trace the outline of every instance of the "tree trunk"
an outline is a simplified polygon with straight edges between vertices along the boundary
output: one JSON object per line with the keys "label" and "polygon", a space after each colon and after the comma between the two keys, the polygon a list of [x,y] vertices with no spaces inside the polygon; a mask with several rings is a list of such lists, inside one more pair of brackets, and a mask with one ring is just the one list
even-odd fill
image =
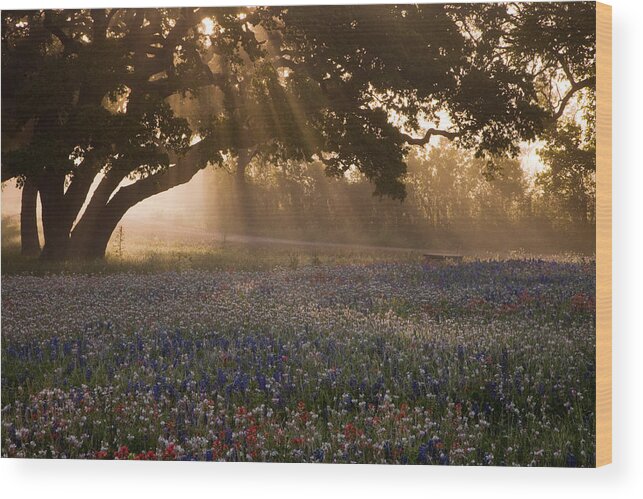
{"label": "tree trunk", "polygon": [[21,237],[21,254],[25,256],[38,256],[40,253],[40,244],[37,223],[37,204],[38,188],[36,183],[33,179],[27,178],[23,187],[21,201],[20,223]]}
{"label": "tree trunk", "polygon": [[124,173],[111,169],[102,180],[94,192],[85,210],[83,215],[74,228],[71,237],[69,252],[70,257],[84,259],[99,259],[104,258],[111,233],[120,219],[120,216],[114,223],[113,228],[111,222],[115,215],[109,216],[107,208],[110,197],[124,177]]}
{"label": "tree trunk", "polygon": [[85,214],[82,219],[72,233],[69,250],[70,257],[88,260],[105,258],[107,247],[112,234],[122,217],[128,209],[124,206],[107,205],[100,210],[96,212]]}
{"label": "tree trunk", "polygon": [[64,183],[65,179],[64,175],[50,174],[41,179],[39,186],[42,206],[42,220],[45,243],[41,254],[41,258],[47,260],[61,260],[65,258],[69,239],[69,228],[66,222],[66,213],[64,201]]}
{"label": "tree trunk", "polygon": [[94,193],[90,202],[81,219],[76,225],[71,235],[71,243],[69,249],[69,255],[76,258],[89,259],[99,259],[104,258],[111,235],[126,212],[132,207],[150,197],[190,181],[196,173],[206,165],[205,161],[200,157],[202,150],[209,144],[205,141],[201,141],[192,147],[188,153],[176,159],[176,164],[163,171],[141,179],[132,184],[120,187],[113,193],[124,176],[120,171],[109,171]]}
{"label": "tree trunk", "polygon": [[39,187],[42,205],[42,216],[43,230],[45,237],[45,244],[40,258],[51,260],[60,260],[69,258],[70,238],[72,227],[86,199],[93,180],[98,170],[97,165],[88,160],[88,165],[81,171],[76,173],[71,177],[69,185],[65,193],[65,183],[68,178],[66,174],[52,172],[41,179]]}
{"label": "tree trunk", "polygon": [[187,182],[207,164],[202,154],[210,144],[205,140],[192,146],[190,150],[182,156],[173,158],[177,163],[162,171],[141,179],[130,185],[118,187],[122,180],[128,174],[127,170],[109,170],[93,194],[82,216],[74,226],[75,222],[97,170],[90,170],[82,176],[74,177],[69,188],[64,192],[65,175],[50,174],[40,182],[39,189],[41,197],[43,212],[42,218],[45,235],[45,245],[40,258],[56,260],[70,258],[95,259],[104,258],[111,235],[126,212],[134,205],[152,196]]}

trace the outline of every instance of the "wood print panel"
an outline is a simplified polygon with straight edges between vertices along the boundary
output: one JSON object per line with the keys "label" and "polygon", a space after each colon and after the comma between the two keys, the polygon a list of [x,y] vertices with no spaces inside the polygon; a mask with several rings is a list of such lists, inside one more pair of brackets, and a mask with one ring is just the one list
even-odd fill
{"label": "wood print panel", "polygon": [[611,205],[612,207],[611,184],[612,153],[611,144],[611,94],[612,90],[611,71],[611,6],[597,3],[597,214],[596,218],[597,250],[597,382],[596,390],[597,442],[597,467],[610,463],[612,459],[612,347],[611,343],[612,305],[611,283],[612,251]]}

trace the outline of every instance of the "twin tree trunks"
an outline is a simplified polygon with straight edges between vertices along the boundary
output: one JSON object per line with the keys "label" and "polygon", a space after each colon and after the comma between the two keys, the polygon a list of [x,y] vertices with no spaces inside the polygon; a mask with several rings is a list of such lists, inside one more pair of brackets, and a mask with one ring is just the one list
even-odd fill
{"label": "twin tree trunks", "polygon": [[[122,172],[110,170],[102,178],[96,189],[90,193],[91,185],[101,169],[89,167],[81,174],[76,175],[69,181],[63,173],[48,173],[36,179],[30,178],[25,179],[22,192],[20,223],[21,229],[21,250],[23,255],[49,260],[81,259],[88,260],[104,258],[110,238],[122,218],[131,207],[149,197],[189,181],[204,165],[197,159],[199,147],[177,160],[177,165],[157,174],[141,179],[127,186],[120,186],[125,176]],[[237,151],[237,187],[242,194],[247,191],[245,183],[245,169],[256,154],[256,148]],[[42,212],[41,218],[44,237],[44,245],[41,252],[37,221],[37,201],[40,193]],[[81,215],[81,210],[88,199],[87,205]],[[244,206],[249,205],[249,200],[245,199]]]}
{"label": "twin tree trunks", "polygon": [[[100,189],[96,190],[82,216],[77,220],[81,209],[87,197],[94,175],[79,176],[73,179],[65,192],[65,176],[58,174],[48,174],[39,179],[34,187],[40,194],[42,209],[42,223],[44,238],[44,246],[40,255],[42,259],[53,260],[61,260],[75,258],[90,259],[103,258],[111,235],[121,217],[129,207],[115,203],[107,203],[108,199]],[[23,215],[21,219],[21,233],[23,237],[38,230],[35,206],[35,199],[31,199],[31,189],[27,190],[27,183],[23,192]],[[23,239],[23,254],[33,256],[38,254],[37,231],[35,238],[30,236],[28,242]],[[25,215],[24,210],[25,204],[29,204],[29,211]]]}

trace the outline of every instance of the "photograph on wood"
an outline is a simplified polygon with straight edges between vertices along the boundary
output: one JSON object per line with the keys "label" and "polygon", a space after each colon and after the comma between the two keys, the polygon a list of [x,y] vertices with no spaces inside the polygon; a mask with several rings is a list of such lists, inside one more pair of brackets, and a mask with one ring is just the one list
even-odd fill
{"label": "photograph on wood", "polygon": [[2,10],[1,457],[8,458],[155,460],[480,466],[595,467],[611,461],[611,8],[591,1],[369,5]]}

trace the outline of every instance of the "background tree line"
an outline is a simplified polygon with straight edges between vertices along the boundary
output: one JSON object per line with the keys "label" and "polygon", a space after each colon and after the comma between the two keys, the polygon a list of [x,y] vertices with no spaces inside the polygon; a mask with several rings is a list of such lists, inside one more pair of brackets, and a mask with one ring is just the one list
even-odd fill
{"label": "background tree line", "polygon": [[319,163],[292,163],[277,167],[251,163],[245,172],[246,179],[241,183],[232,165],[206,177],[211,196],[206,211],[206,228],[225,233],[313,241],[326,241],[407,247],[422,247],[464,252],[520,250],[548,253],[570,251],[590,254],[595,251],[595,181],[591,146],[579,144],[578,126],[567,124],[566,133],[556,135],[556,141],[543,146],[540,153],[546,163],[543,171],[530,175],[515,158],[500,161],[493,173],[489,173],[485,161],[444,141],[429,150],[416,150],[407,158],[406,195],[404,202],[373,196],[372,185],[356,171],[342,178],[328,177]]}

